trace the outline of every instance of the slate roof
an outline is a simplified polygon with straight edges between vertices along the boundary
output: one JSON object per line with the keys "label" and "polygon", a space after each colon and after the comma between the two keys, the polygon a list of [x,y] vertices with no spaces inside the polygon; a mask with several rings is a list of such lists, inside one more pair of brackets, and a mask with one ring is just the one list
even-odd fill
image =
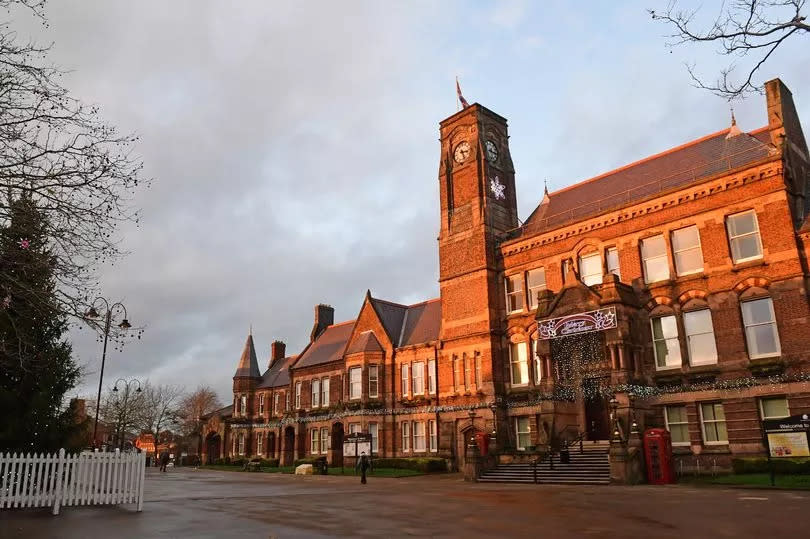
{"label": "slate roof", "polygon": [[384,328],[392,343],[397,344],[400,336],[403,321],[408,308],[407,306],[379,299],[372,298],[371,302],[381,321]]}
{"label": "slate roof", "polygon": [[242,352],[234,378],[239,377],[250,377],[257,378],[261,377],[253,341],[252,334],[249,334]]}
{"label": "slate roof", "polygon": [[342,359],[343,353],[353,328],[355,320],[351,320],[343,323],[328,326],[323,332],[301,355],[299,359],[295,364],[296,368],[322,364]]}
{"label": "slate roof", "polygon": [[346,355],[361,352],[380,352],[385,351],[372,331],[365,331],[360,334],[346,351]]}
{"label": "slate roof", "polygon": [[682,187],[715,174],[732,170],[767,157],[774,151],[767,128],[727,137],[732,128],[728,128],[560,190],[553,192],[533,211],[520,231],[520,235],[531,234],[554,228],[652,197],[675,188]]}
{"label": "slate roof", "polygon": [[439,298],[430,300],[409,306],[405,317],[403,326],[398,345],[405,346],[426,343],[438,340],[441,323],[441,303]]}
{"label": "slate roof", "polygon": [[289,368],[299,356],[291,356],[275,360],[262,376],[262,380],[257,388],[267,388],[284,387],[290,385],[290,379]]}
{"label": "slate roof", "polygon": [[[403,305],[379,299],[371,298],[373,306],[378,315],[387,334],[396,347],[400,347],[432,342],[438,339],[441,322],[441,304],[438,298],[412,305]],[[323,364],[342,359],[344,354],[366,351],[382,351],[383,348],[378,339],[371,331],[363,332],[347,350],[347,346],[356,320],[351,320],[343,323],[330,326],[301,354],[293,368],[305,367]]]}
{"label": "slate roof", "polygon": [[207,419],[214,416],[214,415],[218,415],[224,417],[228,417],[233,415],[233,404],[229,405],[201,416],[201,419]]}

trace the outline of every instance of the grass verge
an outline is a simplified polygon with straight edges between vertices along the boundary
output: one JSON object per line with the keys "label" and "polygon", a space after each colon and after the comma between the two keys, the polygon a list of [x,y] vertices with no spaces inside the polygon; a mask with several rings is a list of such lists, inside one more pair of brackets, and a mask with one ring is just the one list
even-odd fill
{"label": "grass verge", "polygon": [[[682,478],[681,482],[694,484],[707,485],[743,486],[760,487],[771,487],[770,474],[766,473],[755,473],[751,474],[738,474],[709,477]],[[777,474],[775,477],[775,487],[797,489],[810,490],[810,475],[786,474]]]}

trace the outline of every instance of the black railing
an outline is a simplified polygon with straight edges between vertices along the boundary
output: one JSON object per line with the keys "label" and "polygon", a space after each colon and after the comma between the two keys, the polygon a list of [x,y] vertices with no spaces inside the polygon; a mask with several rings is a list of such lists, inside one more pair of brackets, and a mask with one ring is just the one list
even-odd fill
{"label": "black railing", "polygon": [[[534,483],[538,483],[537,471],[538,467],[546,461],[548,461],[550,470],[554,470],[554,456],[559,454],[564,451],[568,451],[574,445],[578,444],[580,453],[584,453],[584,440],[586,436],[586,431],[577,431],[575,437],[571,439],[565,440],[555,448],[554,444],[550,444],[550,449],[548,453],[532,461],[533,477]],[[578,428],[578,425],[568,425],[559,432],[564,432],[572,427]]]}

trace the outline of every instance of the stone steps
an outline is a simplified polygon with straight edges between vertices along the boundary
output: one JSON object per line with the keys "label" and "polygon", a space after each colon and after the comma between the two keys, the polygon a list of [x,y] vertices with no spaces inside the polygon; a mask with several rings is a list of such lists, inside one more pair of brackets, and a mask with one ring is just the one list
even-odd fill
{"label": "stone steps", "polygon": [[[547,460],[538,465],[536,472],[537,483],[574,484],[608,484],[610,480],[610,469],[607,451],[609,447],[605,444],[593,444],[586,441],[581,454],[577,445],[570,451],[570,462],[566,464],[559,463],[559,456],[555,456],[553,470]],[[535,483],[535,471],[533,465],[529,463],[517,463],[515,464],[503,464],[483,473],[478,481],[482,482]]]}

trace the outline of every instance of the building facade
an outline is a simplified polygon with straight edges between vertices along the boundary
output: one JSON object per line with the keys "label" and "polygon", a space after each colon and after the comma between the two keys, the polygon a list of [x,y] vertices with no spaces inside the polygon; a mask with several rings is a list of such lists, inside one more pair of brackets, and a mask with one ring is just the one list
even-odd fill
{"label": "building facade", "polygon": [[282,342],[274,342],[266,371],[260,372],[252,337],[248,337],[233,380],[234,403],[208,418],[204,458],[259,455],[289,464],[301,457],[325,456],[335,465],[342,461],[342,437],[356,431],[370,434],[376,456],[439,456],[460,467],[471,439],[491,438],[489,451],[504,459],[518,459],[559,439],[626,437],[632,423],[668,428],[680,467],[699,466],[700,458],[725,467],[733,456],[765,454],[760,420],[810,412],[810,310],[808,286],[810,158],[790,91],[779,79],[766,83],[767,126],[745,133],[732,121],[731,127],[545,196],[524,224],[518,220],[514,167],[510,156],[507,120],[476,103],[440,122],[439,199],[439,298],[406,306],[366,295],[355,320],[335,324],[333,308],[318,304],[309,344],[297,355],[286,356]]}

